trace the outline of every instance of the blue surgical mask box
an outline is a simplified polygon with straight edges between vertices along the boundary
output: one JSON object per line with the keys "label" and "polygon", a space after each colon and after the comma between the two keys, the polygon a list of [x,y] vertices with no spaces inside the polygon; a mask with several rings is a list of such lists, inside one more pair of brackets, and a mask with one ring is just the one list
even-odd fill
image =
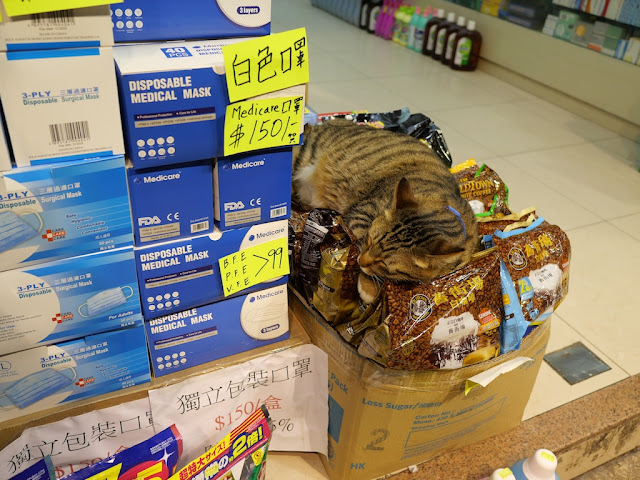
{"label": "blue surgical mask box", "polygon": [[148,382],[150,381],[150,371],[144,326],[139,326],[86,337],[72,341],[50,346],[42,346],[0,357],[0,423],[26,415],[54,408],[59,405],[86,399]]}
{"label": "blue surgical mask box", "polygon": [[[223,134],[226,109],[229,103],[222,47],[230,44],[248,40],[248,38],[213,40],[122,46],[113,48],[119,89],[126,151],[135,169],[152,168],[220,157],[224,155]],[[299,85],[268,94],[269,98],[296,96],[304,96],[306,85]]]}
{"label": "blue surgical mask box", "polygon": [[135,244],[139,246],[154,242],[162,241],[206,233],[213,231],[213,177],[211,160],[160,169],[136,170],[131,168],[127,169],[134,232]]}
{"label": "blue surgical mask box", "polygon": [[141,324],[142,320],[133,247],[124,248],[64,259],[21,269],[0,272],[0,318],[2,322],[2,333],[0,337],[0,355],[39,346],[57,343],[93,334]]}
{"label": "blue surgical mask box", "polygon": [[121,154],[125,154],[112,47],[88,47],[84,48],[63,48],[47,50],[0,52],[0,94],[17,167]]}
{"label": "blue surgical mask box", "polygon": [[[214,172],[215,200],[215,213],[216,225],[222,230],[277,220],[286,219],[290,216],[292,171],[292,148],[275,149],[256,153],[217,158]],[[248,184],[252,188],[245,188]]]}
{"label": "blue surgical mask box", "polygon": [[[212,303],[225,299],[218,261],[221,258],[247,248],[278,239],[287,238],[288,232],[287,220],[283,220],[244,228],[222,231],[216,228],[212,234],[198,236],[134,248],[143,316],[147,320],[192,308]],[[274,284],[275,279],[237,293],[241,295],[266,288]]]}
{"label": "blue surgical mask box", "polygon": [[36,50],[87,47],[112,46],[114,42],[110,14],[109,5],[104,5],[75,9],[9,17],[1,1],[0,12],[2,20],[0,24],[0,51]]}
{"label": "blue surgical mask box", "polygon": [[122,155],[98,160],[88,160],[14,169],[0,173],[0,271],[8,270],[39,263],[132,245],[133,237],[125,168]]}
{"label": "blue surgical mask box", "polygon": [[270,31],[271,13],[271,0],[192,0],[183,9],[172,0],[126,0],[121,3],[111,5],[114,38],[116,42],[126,43],[131,42],[163,41],[207,38],[223,38],[268,35]]}
{"label": "blue surgical mask box", "polygon": [[283,340],[289,337],[289,325],[286,278],[284,276],[279,285],[266,289],[203,306],[181,311],[145,322],[149,349],[154,375],[158,377]]}

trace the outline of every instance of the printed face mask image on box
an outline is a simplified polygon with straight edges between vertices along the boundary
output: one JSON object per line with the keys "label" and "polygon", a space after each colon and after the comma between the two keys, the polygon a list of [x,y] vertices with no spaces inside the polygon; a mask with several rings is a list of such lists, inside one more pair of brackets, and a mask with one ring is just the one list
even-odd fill
{"label": "printed face mask image on box", "polygon": [[179,39],[217,38],[266,35],[270,34],[271,11],[271,0],[230,1],[226,0],[192,0],[187,8],[181,8],[170,0],[126,0],[122,3],[112,4],[111,11],[113,26],[113,35],[116,42],[132,42],[159,41]]}
{"label": "printed face mask image on box", "polygon": [[70,162],[26,168],[13,169],[0,174],[0,271],[52,260],[130,245],[132,241],[131,219],[123,157],[118,156],[98,160]]}
{"label": "printed face mask image on box", "polygon": [[88,398],[150,381],[150,375],[144,328],[139,326],[91,336],[76,340],[46,347],[39,347],[0,357],[0,364],[4,367],[0,371],[0,421],[4,421],[53,407],[60,404]]}
{"label": "printed face mask image on box", "polygon": [[66,48],[113,46],[113,35],[110,16],[109,6],[105,5],[19,16],[9,17],[1,1],[0,3],[0,13],[2,20],[0,24],[0,51],[39,50]]}
{"label": "printed face mask image on box", "polygon": [[[219,301],[225,298],[218,259],[234,253],[273,240],[287,238],[288,229],[287,221],[283,220],[244,228],[222,231],[216,229],[212,234],[199,236],[134,248],[143,315],[146,320]],[[239,291],[239,296],[272,286],[278,279],[274,279]]]}
{"label": "printed face mask image on box", "polygon": [[27,51],[0,52],[0,94],[17,167],[41,163],[49,163],[124,153],[117,87],[113,65],[112,47],[97,47]]}
{"label": "printed face mask image on box", "polygon": [[288,338],[289,328],[286,276],[279,281],[280,285],[256,292],[168,315],[145,322],[151,359],[155,375],[160,376],[253,349]]}
{"label": "printed face mask image on box", "polygon": [[[276,220],[285,219],[290,216],[292,163],[292,148],[281,148],[255,154],[244,154],[218,158],[214,170],[215,206],[215,217],[217,226],[221,229],[234,228]],[[246,185],[252,185],[250,189],[242,187]]]}
{"label": "printed face mask image on box", "polygon": [[142,323],[134,256],[132,247],[125,248],[69,258],[25,268],[0,272],[0,355],[26,349],[38,345],[47,345],[88,335],[135,325]]}

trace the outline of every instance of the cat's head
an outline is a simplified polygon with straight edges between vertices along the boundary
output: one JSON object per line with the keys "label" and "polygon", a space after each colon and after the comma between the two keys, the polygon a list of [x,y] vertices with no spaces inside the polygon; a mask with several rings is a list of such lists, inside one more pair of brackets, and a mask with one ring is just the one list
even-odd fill
{"label": "cat's head", "polygon": [[359,262],[362,271],[368,275],[403,281],[427,281],[451,271],[469,259],[472,253],[468,247],[465,224],[457,212],[446,205],[428,198],[415,197],[408,181],[404,178],[397,184],[392,206],[381,215],[374,219],[368,232],[363,241]]}

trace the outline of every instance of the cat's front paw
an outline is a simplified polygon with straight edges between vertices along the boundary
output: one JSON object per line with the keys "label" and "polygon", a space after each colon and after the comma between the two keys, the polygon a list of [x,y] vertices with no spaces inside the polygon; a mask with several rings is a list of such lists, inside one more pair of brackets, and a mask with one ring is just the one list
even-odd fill
{"label": "cat's front paw", "polygon": [[381,284],[377,283],[376,280],[362,272],[360,272],[358,279],[358,285],[357,283],[358,292],[362,301],[366,304],[370,304],[374,301],[378,294]]}

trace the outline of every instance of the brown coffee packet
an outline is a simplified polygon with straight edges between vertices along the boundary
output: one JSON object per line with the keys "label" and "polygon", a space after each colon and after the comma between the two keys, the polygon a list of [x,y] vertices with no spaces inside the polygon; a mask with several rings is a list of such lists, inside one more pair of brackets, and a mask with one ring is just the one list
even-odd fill
{"label": "brown coffee packet", "polygon": [[517,213],[514,213],[507,215],[500,214],[495,216],[479,217],[477,218],[478,226],[478,232],[480,236],[489,235],[493,235],[497,230],[504,231],[510,231],[517,228],[522,228],[530,225],[538,218],[536,215],[535,207],[530,207]]}
{"label": "brown coffee packet", "polygon": [[507,215],[511,213],[508,203],[508,189],[503,181],[496,172],[484,164],[479,167],[474,160],[470,160],[454,167],[450,170],[458,182],[461,195],[464,199],[468,201],[477,217],[501,215]]}
{"label": "brown coffee packet", "polygon": [[321,259],[317,288],[313,295],[313,304],[317,310],[321,312],[327,322],[334,326],[340,323],[352,313],[359,305],[349,292],[343,296],[343,289],[348,290],[354,288],[349,283],[349,278],[345,279],[343,275],[348,268],[350,260],[357,268],[357,257],[350,255],[351,245],[342,247],[327,247],[321,253]]}

